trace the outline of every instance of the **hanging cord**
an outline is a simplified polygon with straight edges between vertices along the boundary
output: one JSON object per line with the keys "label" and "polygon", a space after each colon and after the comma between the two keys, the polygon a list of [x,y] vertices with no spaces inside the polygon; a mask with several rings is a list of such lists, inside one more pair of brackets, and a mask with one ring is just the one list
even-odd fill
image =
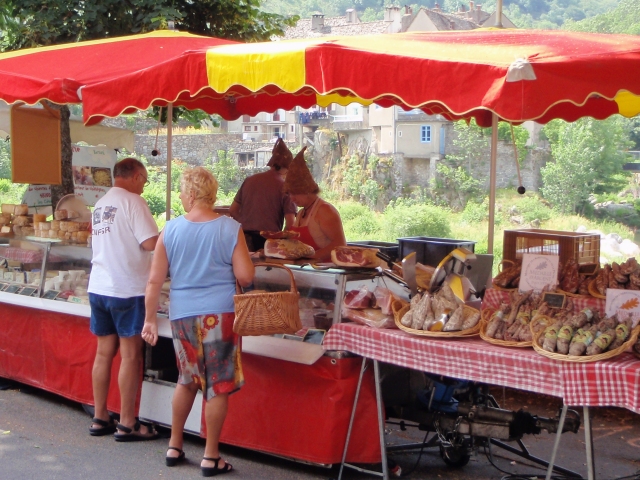
{"label": "hanging cord", "polygon": [[517,192],[522,195],[524,194],[526,190],[524,186],[522,181],[519,163],[518,155],[518,151],[515,139],[513,125],[509,122],[510,127],[513,145],[514,150],[515,162],[516,167],[517,171],[519,185],[517,189]]}
{"label": "hanging cord", "polygon": [[158,149],[158,137],[161,120],[162,112],[162,107],[159,107],[158,122],[156,133],[155,143],[154,148],[151,152],[151,155],[155,157],[156,156],[160,155],[160,151]]}

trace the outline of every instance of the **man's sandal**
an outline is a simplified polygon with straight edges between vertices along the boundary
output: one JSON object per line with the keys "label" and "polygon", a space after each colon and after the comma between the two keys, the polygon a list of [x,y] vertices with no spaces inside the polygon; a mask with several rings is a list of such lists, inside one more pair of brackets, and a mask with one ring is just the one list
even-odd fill
{"label": "man's sandal", "polygon": [[203,460],[215,462],[215,467],[207,467],[201,466],[202,476],[205,477],[210,477],[215,476],[219,474],[227,473],[233,470],[232,464],[225,462],[225,466],[221,468],[218,468],[218,464],[222,457],[215,458],[203,457]]}
{"label": "man's sandal", "polygon": [[168,450],[174,450],[180,453],[177,457],[168,456],[168,454],[165,459],[166,463],[166,466],[171,467],[175,466],[185,460],[186,456],[185,457],[185,453],[182,449],[175,447],[170,446],[169,445]]}
{"label": "man's sandal", "polygon": [[159,434],[149,425],[147,426],[148,432],[143,434],[140,430],[141,423],[137,420],[133,428],[126,427],[119,423],[116,427],[119,432],[114,434],[115,440],[121,442],[128,442],[152,440],[158,439]]}
{"label": "man's sandal", "polygon": [[91,436],[102,436],[111,434],[116,431],[116,422],[111,418],[107,421],[94,417],[91,422],[94,424],[101,425],[98,427],[90,427],[89,431]]}

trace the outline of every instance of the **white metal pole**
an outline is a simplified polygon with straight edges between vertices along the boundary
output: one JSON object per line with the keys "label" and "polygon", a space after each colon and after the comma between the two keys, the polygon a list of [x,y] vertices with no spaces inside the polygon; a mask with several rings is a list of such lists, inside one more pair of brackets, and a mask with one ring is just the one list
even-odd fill
{"label": "white metal pole", "polygon": [[495,216],[496,186],[497,158],[498,128],[498,116],[494,113],[492,113],[492,132],[491,141],[490,164],[490,187],[489,210],[488,246],[488,254],[493,254],[494,238]]}
{"label": "white metal pole", "polygon": [[166,190],[166,220],[169,221],[171,217],[171,194],[172,190],[171,179],[172,151],[172,122],[173,104],[169,103],[167,107],[167,164],[166,171],[167,175]]}
{"label": "white metal pole", "polygon": [[503,0],[497,0],[496,7],[496,16],[495,20],[494,27],[499,28],[504,28],[502,22]]}

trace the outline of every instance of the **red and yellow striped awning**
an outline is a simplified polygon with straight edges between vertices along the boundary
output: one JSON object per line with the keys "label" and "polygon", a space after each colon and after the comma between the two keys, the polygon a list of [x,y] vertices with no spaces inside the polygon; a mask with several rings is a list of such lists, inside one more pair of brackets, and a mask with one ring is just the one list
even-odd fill
{"label": "red and yellow striped awning", "polygon": [[[79,73],[80,57],[75,58],[71,73],[64,74],[64,65],[54,58],[66,49],[103,45],[109,41],[83,43],[37,50],[52,56],[42,67],[42,77],[53,66],[43,93],[33,93],[29,73],[21,83],[16,70],[14,94],[7,96],[4,85],[5,64],[19,58],[19,53],[0,55],[0,98],[31,103],[43,97],[62,104],[82,101],[87,124],[153,105],[175,104],[219,114],[227,119],[300,106],[358,103],[386,106],[398,105],[408,109],[419,108],[430,114],[442,114],[451,119],[475,117],[480,125],[489,125],[492,112],[508,122],[534,120],[543,123],[555,118],[572,121],[585,115],[601,119],[617,113],[627,116],[640,114],[640,37],[555,31],[482,29],[471,31],[428,32],[349,37],[326,37],[304,40],[241,44],[193,36],[193,47],[141,68],[132,68],[131,53],[123,49],[112,56],[102,56],[102,66],[95,71],[96,79],[89,73]],[[28,66],[32,74],[38,68],[32,63]],[[197,40],[212,45],[195,45]],[[23,67],[30,63],[25,56]]]}

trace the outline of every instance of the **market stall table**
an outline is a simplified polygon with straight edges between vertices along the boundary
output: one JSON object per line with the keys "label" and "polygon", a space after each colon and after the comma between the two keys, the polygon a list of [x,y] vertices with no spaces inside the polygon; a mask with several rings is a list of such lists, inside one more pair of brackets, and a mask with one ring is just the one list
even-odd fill
{"label": "market stall table", "polygon": [[[561,424],[568,405],[580,405],[584,407],[585,434],[589,479],[593,478],[593,462],[588,407],[599,406],[610,406],[626,408],[640,414],[640,361],[630,354],[626,353],[610,360],[588,363],[559,362],[539,355],[534,350],[507,348],[490,344],[478,338],[440,339],[413,336],[398,330],[376,329],[352,323],[333,325],[325,337],[324,347],[329,350],[345,350],[369,359],[382,362],[417,370],[462,379],[530,391],[562,398],[564,404]],[[554,459],[552,455],[547,479],[549,478]],[[560,437],[558,432],[554,454]]]}

